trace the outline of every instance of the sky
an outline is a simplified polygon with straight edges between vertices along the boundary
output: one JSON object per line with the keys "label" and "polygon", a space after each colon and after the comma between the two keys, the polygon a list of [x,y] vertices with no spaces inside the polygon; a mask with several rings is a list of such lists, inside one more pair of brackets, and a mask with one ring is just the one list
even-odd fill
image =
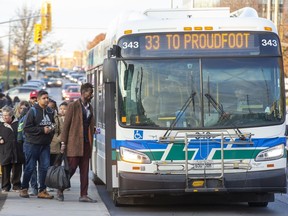
{"label": "sky", "polygon": [[[52,37],[62,42],[63,46],[60,52],[67,53],[72,53],[73,50],[84,50],[88,41],[92,41],[94,37],[100,33],[105,33],[107,27],[111,21],[117,17],[121,13],[132,10],[141,11],[148,9],[154,8],[158,9],[163,8],[170,8],[175,2],[171,3],[172,0],[50,0],[52,9]],[[0,23],[7,21],[16,17],[16,11],[22,8],[26,4],[30,8],[35,10],[40,9],[44,0],[0,0]],[[7,50],[8,44],[8,24],[0,24],[0,39]]]}

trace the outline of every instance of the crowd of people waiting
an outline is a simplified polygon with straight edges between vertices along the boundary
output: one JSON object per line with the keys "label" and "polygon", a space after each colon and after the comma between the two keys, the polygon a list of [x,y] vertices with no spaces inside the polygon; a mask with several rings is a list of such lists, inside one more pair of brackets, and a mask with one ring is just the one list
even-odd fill
{"label": "crowd of people waiting", "polygon": [[[0,93],[0,161],[2,172],[1,186],[2,192],[8,192],[12,190],[19,193],[20,197],[24,198],[28,198],[32,195],[45,199],[54,199],[53,195],[49,194],[45,183],[45,179],[48,167],[53,165],[57,155],[66,153],[69,164],[71,178],[79,166],[80,172],[80,195],[79,202],[97,202],[88,196],[88,180],[89,162],[92,151],[92,139],[94,131],[93,110],[90,103],[93,96],[93,87],[90,83],[86,83],[81,86],[81,98],[69,104],[64,101],[58,107],[56,102],[50,98],[45,90],[35,91],[30,92],[30,101],[21,101],[15,105],[7,103],[7,99],[4,95]],[[64,197],[63,190],[57,190],[57,199],[64,202]],[[75,133],[71,134],[73,127],[77,128]],[[66,122],[66,113],[69,115]],[[29,194],[28,188],[32,188]],[[83,134],[79,134],[82,130]],[[73,140],[69,140],[72,136]]]}

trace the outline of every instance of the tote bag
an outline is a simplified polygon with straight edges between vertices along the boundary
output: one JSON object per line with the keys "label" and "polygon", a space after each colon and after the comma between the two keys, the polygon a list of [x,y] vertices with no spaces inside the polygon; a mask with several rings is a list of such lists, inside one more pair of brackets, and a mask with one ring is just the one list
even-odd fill
{"label": "tote bag", "polygon": [[60,189],[62,189],[63,190],[71,187],[70,180],[69,168],[67,158],[68,157],[64,154],[59,154],[56,159],[54,163],[54,165],[49,167],[47,173],[45,180],[46,187],[47,186],[51,188]]}

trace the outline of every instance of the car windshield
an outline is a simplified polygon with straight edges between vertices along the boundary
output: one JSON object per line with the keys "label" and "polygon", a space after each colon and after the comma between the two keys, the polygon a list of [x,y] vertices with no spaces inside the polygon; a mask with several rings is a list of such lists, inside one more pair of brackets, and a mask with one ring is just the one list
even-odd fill
{"label": "car windshield", "polygon": [[71,92],[80,92],[80,89],[78,88],[68,88],[68,90],[66,91]]}
{"label": "car windshield", "polygon": [[277,124],[283,122],[284,116],[284,110],[280,109],[282,101],[282,92],[280,92],[280,75],[282,72],[279,66],[279,60],[276,56],[275,58],[233,58],[229,59],[225,58],[163,60],[128,60],[119,64],[119,113],[122,124],[127,126],[134,125],[152,127],[168,127],[172,124],[179,128],[219,128],[236,127],[249,127],[253,126]]}

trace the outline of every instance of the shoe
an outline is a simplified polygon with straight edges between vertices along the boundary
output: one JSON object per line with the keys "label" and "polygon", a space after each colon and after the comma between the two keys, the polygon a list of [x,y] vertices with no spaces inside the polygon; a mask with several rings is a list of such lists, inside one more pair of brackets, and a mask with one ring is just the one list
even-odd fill
{"label": "shoe", "polygon": [[38,189],[34,188],[33,187],[32,191],[29,192],[29,195],[33,196],[37,196],[38,194]]}
{"label": "shoe", "polygon": [[57,198],[55,198],[59,201],[64,201],[64,197],[63,190],[58,189],[57,192]]}
{"label": "shoe", "polygon": [[23,198],[29,198],[28,189],[24,189],[20,190],[19,196]]}
{"label": "shoe", "polygon": [[54,196],[49,194],[46,190],[45,188],[43,191],[39,192],[37,197],[39,198],[46,199],[53,199],[54,197]]}
{"label": "shoe", "polygon": [[8,193],[9,191],[10,190],[4,189],[2,189],[2,193]]}
{"label": "shoe", "polygon": [[57,194],[57,198],[55,198],[59,201],[64,201],[64,197],[63,193],[61,194]]}
{"label": "shoe", "polygon": [[96,203],[97,201],[90,198],[91,197],[85,196],[83,196],[79,198],[79,202],[85,202]]}

